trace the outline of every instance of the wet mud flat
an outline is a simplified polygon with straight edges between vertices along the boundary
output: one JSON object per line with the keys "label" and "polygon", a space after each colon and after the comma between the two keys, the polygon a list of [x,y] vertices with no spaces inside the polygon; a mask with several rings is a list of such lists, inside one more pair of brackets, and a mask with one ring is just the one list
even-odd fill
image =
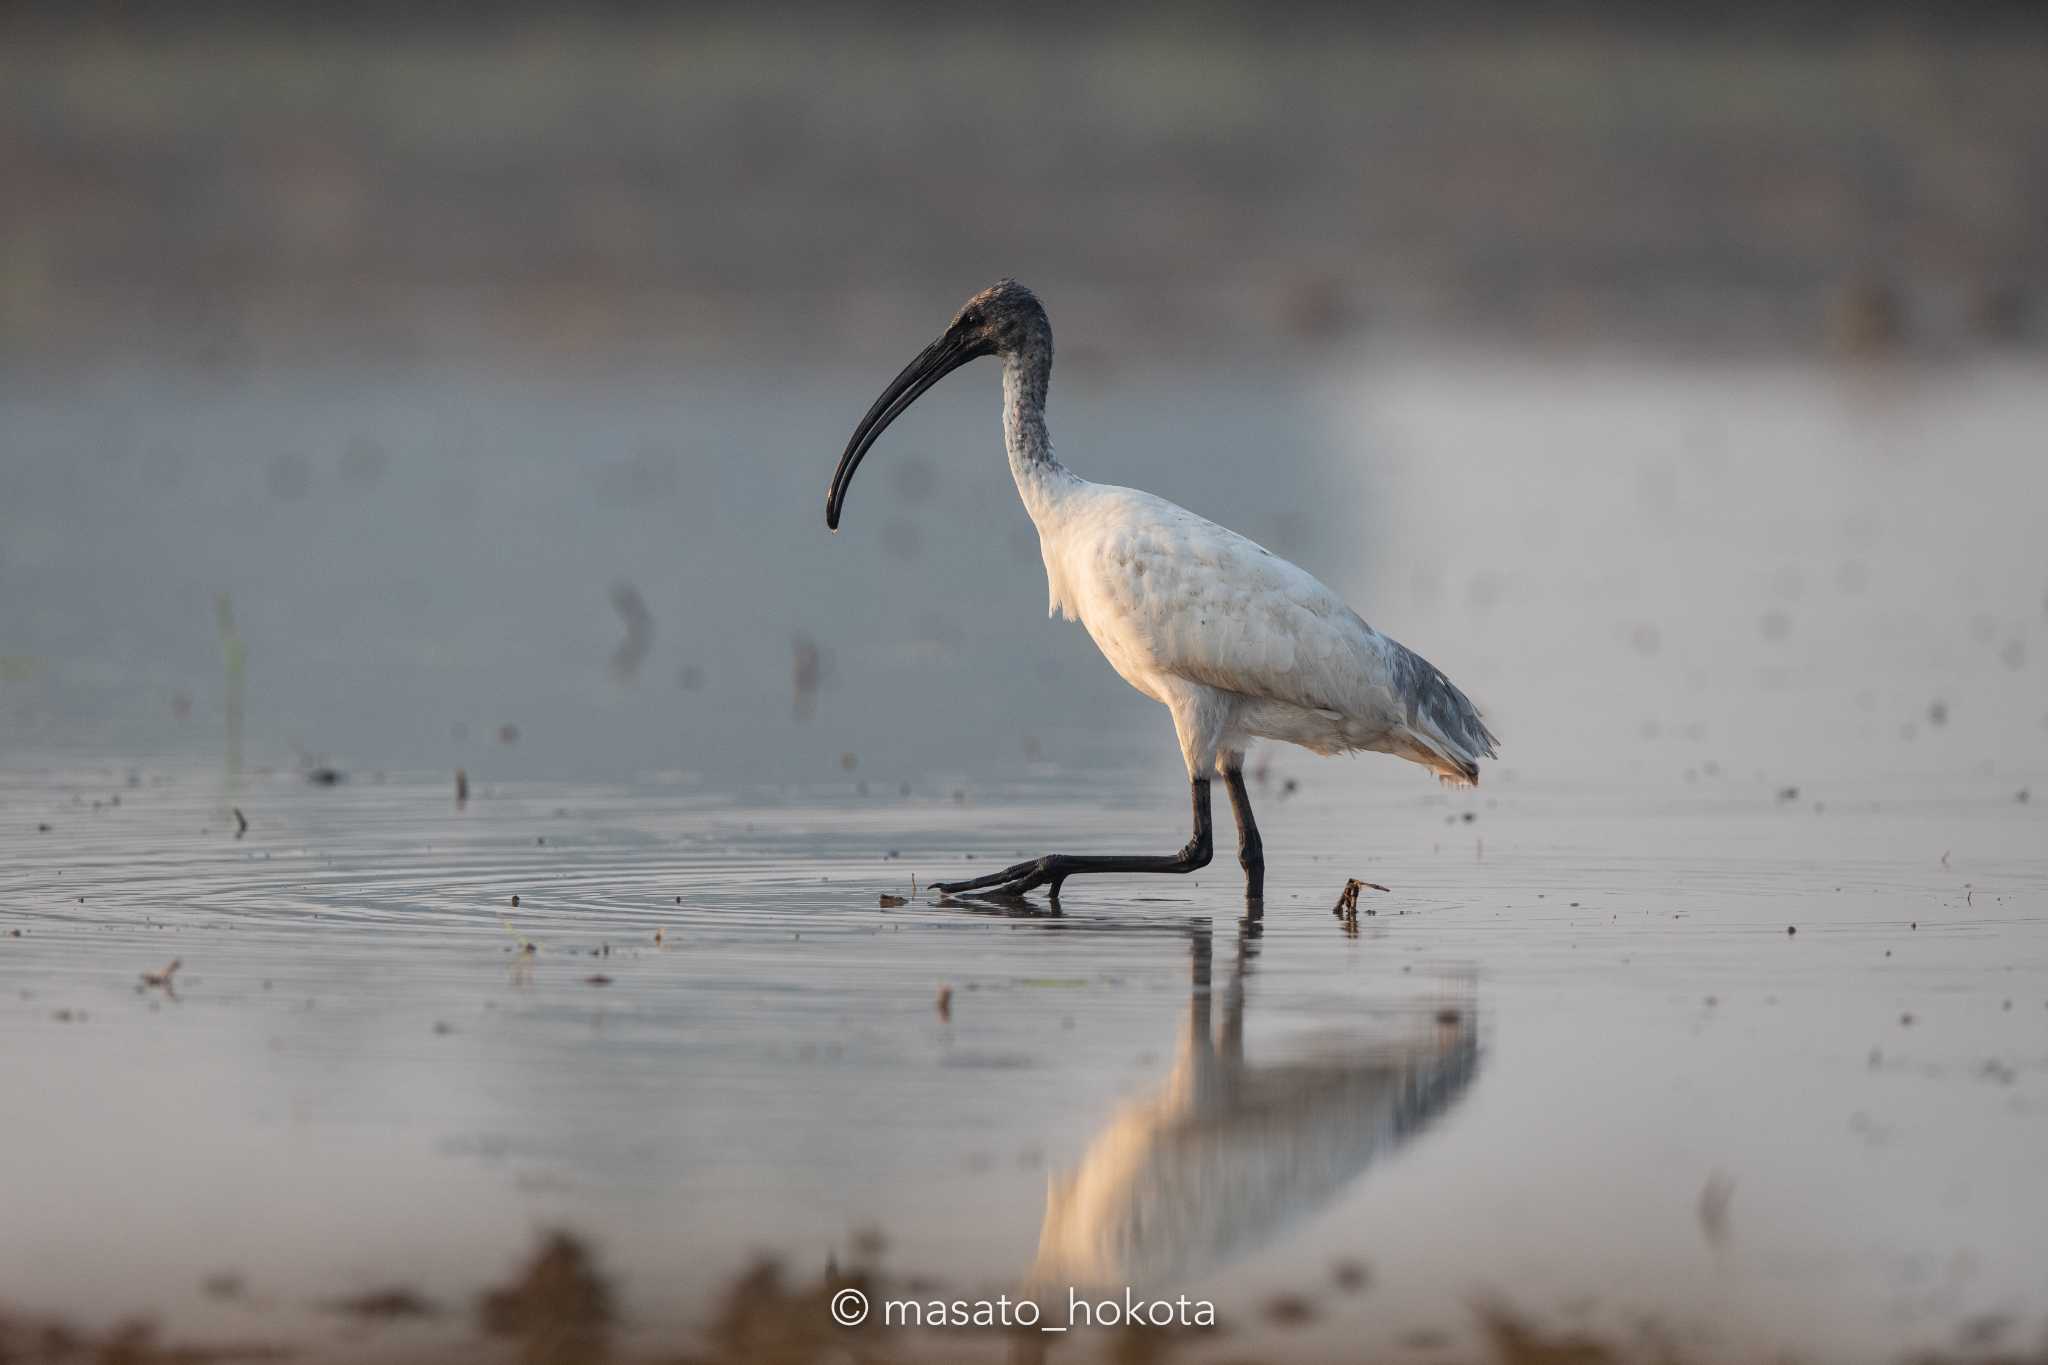
{"label": "wet mud flat", "polygon": [[[351,774],[341,782],[126,761],[8,767],[0,781],[0,1086],[11,1097],[0,1177],[0,1341],[13,1359],[943,1359],[1024,1357],[1242,1359],[2037,1359],[2047,1332],[2048,888],[2040,802],[2015,798],[2022,775],[1843,781],[1793,793],[1765,780],[1499,786],[1446,796],[1365,765],[1309,767],[1295,791],[1266,790],[1269,897],[1250,917],[1227,857],[1192,879],[1072,882],[1060,910],[939,902],[911,883],[1051,848],[1147,847],[1178,827],[1178,794],[1150,774],[1049,776],[932,800],[839,786],[728,797],[683,784],[476,783],[458,810],[448,774]],[[828,1314],[846,1287],[884,1301],[1031,1299],[1053,1324],[1082,1298],[1209,1301],[1213,1328],[838,1327]],[[1355,878],[1356,913],[1330,913]]]}

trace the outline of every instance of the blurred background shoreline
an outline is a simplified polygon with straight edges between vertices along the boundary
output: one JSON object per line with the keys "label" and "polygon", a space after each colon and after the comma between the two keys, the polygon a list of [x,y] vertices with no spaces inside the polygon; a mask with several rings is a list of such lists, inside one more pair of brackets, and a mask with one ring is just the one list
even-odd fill
{"label": "blurred background shoreline", "polygon": [[[1061,6],[987,14],[921,6],[489,7],[21,4],[0,15],[0,731],[8,749],[210,750],[224,716],[216,603],[226,594],[247,652],[250,761],[592,775],[685,769],[716,785],[789,780],[935,789],[1020,765],[1172,760],[1156,710],[1101,666],[1083,632],[1046,623],[1038,549],[1000,466],[990,366],[936,392],[900,425],[837,538],[820,528],[821,485],[855,415],[968,292],[1009,273],[1041,292],[1058,331],[1054,442],[1086,476],[1157,490],[1298,560],[1492,706],[1530,770],[1697,765],[1695,733],[1792,735],[1806,763],[1841,768],[1945,695],[1984,756],[2031,753],[2044,730],[2025,693],[2043,614],[2031,524],[2048,314],[2048,26],[2032,6],[1737,6],[1708,20],[1641,17],[1610,6]],[[1608,691],[1636,747],[1561,725],[1530,689]],[[1826,676],[1803,708],[1732,720],[1729,682],[1780,689]],[[1844,697],[1837,652],[1855,639],[1882,662]]]}
{"label": "blurred background shoreline", "polygon": [[2048,253],[2048,29],[2031,6],[1737,8],[1717,24],[1625,17],[1606,7],[1142,7],[1104,15],[1080,5],[993,20],[904,6],[608,8],[574,17],[537,5],[492,10],[26,4],[0,19],[0,367],[32,385],[139,367],[232,377],[273,367],[409,368],[424,364],[572,373],[861,361],[992,276],[1026,277],[1055,307],[1065,356],[1086,369],[1433,341],[1702,355],[1892,353],[1943,359],[2043,346]]}

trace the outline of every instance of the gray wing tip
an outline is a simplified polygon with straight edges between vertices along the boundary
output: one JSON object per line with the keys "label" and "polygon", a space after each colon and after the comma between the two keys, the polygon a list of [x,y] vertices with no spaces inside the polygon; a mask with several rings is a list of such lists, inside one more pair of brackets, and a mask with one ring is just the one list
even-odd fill
{"label": "gray wing tip", "polygon": [[1404,646],[1395,644],[1393,659],[1395,684],[1411,726],[1423,723],[1453,749],[1467,780],[1476,784],[1478,777],[1477,759],[1495,757],[1497,739],[1485,723],[1476,705],[1434,665]]}

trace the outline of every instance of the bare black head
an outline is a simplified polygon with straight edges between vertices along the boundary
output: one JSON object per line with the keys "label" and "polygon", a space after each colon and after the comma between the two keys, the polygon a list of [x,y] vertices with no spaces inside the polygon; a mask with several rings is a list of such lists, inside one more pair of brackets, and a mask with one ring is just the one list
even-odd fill
{"label": "bare black head", "polygon": [[944,332],[889,384],[856,427],[829,485],[826,517],[828,528],[837,530],[846,493],[856,469],[882,432],[923,394],[953,370],[977,358],[994,354],[1008,358],[1043,353],[1049,363],[1051,338],[1047,315],[1032,291],[1012,279],[1003,279],[967,300]]}

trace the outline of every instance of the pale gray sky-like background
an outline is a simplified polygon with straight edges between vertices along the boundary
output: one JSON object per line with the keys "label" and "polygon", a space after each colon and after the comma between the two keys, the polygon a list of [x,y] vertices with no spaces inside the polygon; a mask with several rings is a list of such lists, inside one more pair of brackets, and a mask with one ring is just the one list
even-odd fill
{"label": "pale gray sky-like background", "polygon": [[[694,773],[714,782],[833,780],[918,781],[1169,751],[1164,722],[1102,667],[1079,630],[1044,622],[1042,571],[999,461],[992,366],[961,373],[888,434],[837,538],[822,530],[823,482],[856,416],[967,292],[1007,272],[1043,293],[1058,335],[1053,437],[1083,475],[1153,488],[1293,556],[1463,682],[1502,718],[1508,764],[1615,763],[1755,735],[1729,694],[1755,695],[1775,748],[1857,724],[1890,741],[1940,698],[2038,685],[2047,574],[2024,511],[2037,494],[2048,253],[2048,39],[2023,7],[1742,12],[1714,25],[1541,12],[1146,10],[995,19],[890,8],[450,15],[206,7],[132,23],[120,11],[28,6],[0,42],[0,291],[0,743],[13,752],[108,745],[205,753],[220,745],[226,685],[215,603],[225,593],[248,652],[246,739],[252,763],[457,766],[498,774]],[[2041,717],[1968,703],[1948,737],[2039,748]],[[1802,658],[1849,648],[1872,656],[1856,695],[1812,696]],[[1604,733],[1581,735],[1544,698],[1597,695]],[[624,647],[621,584],[645,607],[646,640]],[[795,695],[814,646],[818,695]]]}

